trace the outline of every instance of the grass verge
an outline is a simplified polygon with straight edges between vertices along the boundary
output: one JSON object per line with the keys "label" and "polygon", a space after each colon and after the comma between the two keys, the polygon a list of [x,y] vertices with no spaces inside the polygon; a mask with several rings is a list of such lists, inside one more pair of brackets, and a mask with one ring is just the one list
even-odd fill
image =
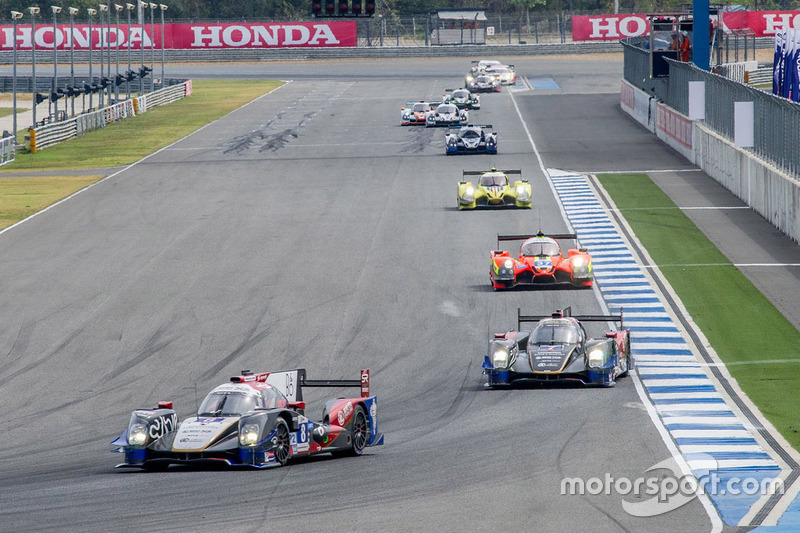
{"label": "grass verge", "polygon": [[55,202],[95,182],[104,176],[99,175],[87,176],[52,176],[16,178],[6,178],[0,179],[0,229],[5,228],[41,210]]}
{"label": "grass verge", "polygon": [[[684,305],[742,389],[770,421],[796,449],[800,450],[800,423],[797,418],[800,405],[800,333],[774,306],[716,247],[646,174],[598,175],[599,180],[655,263],[661,270]],[[763,363],[767,360],[794,360],[781,363]],[[721,264],[721,266],[688,266],[700,264]]]}
{"label": "grass verge", "polygon": [[117,166],[129,164],[173,142],[279,86],[283,82],[271,80],[198,80],[193,83],[193,96],[168,105],[154,108],[141,115],[111,124],[102,129],[40,151],[34,154],[18,152],[15,161],[3,166],[1,172],[37,170],[94,168]]}

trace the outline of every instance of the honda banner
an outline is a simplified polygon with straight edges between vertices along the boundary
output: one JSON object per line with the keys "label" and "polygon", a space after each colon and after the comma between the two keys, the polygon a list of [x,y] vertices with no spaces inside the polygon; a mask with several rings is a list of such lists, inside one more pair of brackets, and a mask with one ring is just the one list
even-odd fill
{"label": "honda banner", "polygon": [[[357,21],[343,21],[272,23],[190,24],[164,24],[164,49],[262,48],[305,47],[344,47],[357,45]],[[95,24],[91,26],[91,35],[87,24],[75,24],[71,33],[69,25],[58,25],[56,33],[51,25],[37,25],[35,31],[36,49],[53,49],[54,43],[59,50],[85,50],[106,47],[125,49],[162,48],[162,34],[160,25],[130,25],[111,26]],[[32,45],[31,26],[18,23],[16,35],[18,50],[30,50]],[[14,26],[0,26],[0,49],[13,50]]]}
{"label": "honda banner", "polygon": [[[646,35],[649,33],[649,24],[646,14],[622,14],[618,15],[600,15],[572,16],[572,41],[584,41],[615,40]],[[723,29],[729,30],[751,28],[757,37],[769,37],[791,28],[800,28],[800,11],[739,11],[737,12],[721,12]]]}

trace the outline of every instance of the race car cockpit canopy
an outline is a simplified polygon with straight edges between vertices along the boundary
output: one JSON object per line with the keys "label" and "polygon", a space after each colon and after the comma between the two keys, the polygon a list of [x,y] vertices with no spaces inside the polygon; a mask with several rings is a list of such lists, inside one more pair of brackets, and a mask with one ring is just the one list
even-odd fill
{"label": "race car cockpit canopy", "polygon": [[462,128],[459,133],[460,138],[472,139],[481,138],[481,132],[477,130],[473,129],[464,129]]}
{"label": "race car cockpit canopy", "polygon": [[470,94],[466,89],[459,89],[457,90],[452,92],[451,96],[454,98],[469,98]]}
{"label": "race car cockpit canopy", "polygon": [[202,403],[198,411],[198,416],[239,416],[259,408],[270,408],[285,407],[288,402],[283,394],[271,385],[263,389],[250,392],[216,389],[208,394]]}
{"label": "race car cockpit canopy", "polygon": [[534,256],[545,256],[549,257],[559,255],[561,253],[559,245],[554,240],[545,238],[536,238],[528,241],[522,245],[521,251],[521,255],[533,257]]}
{"label": "race car cockpit canopy", "polygon": [[457,112],[457,108],[455,105],[451,104],[442,104],[436,108],[436,113],[447,114],[456,114]]}
{"label": "race car cockpit canopy", "polygon": [[480,179],[480,185],[486,187],[503,187],[508,185],[508,179],[506,175],[502,173],[498,172],[490,172],[482,175]]}
{"label": "race car cockpit canopy", "polygon": [[531,335],[529,343],[540,345],[565,344],[577,344],[581,338],[580,326],[567,320],[559,319],[547,319],[539,322]]}
{"label": "race car cockpit canopy", "polygon": [[416,103],[415,105],[414,103],[412,110],[415,112],[423,112],[428,110],[429,108],[429,104],[425,103]]}

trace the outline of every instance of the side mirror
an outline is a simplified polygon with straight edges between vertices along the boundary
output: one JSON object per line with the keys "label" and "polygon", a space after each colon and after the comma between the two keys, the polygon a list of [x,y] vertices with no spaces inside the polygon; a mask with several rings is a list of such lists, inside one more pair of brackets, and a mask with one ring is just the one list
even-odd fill
{"label": "side mirror", "polygon": [[306,408],[306,404],[303,400],[299,402],[288,402],[288,407],[292,409],[303,410]]}

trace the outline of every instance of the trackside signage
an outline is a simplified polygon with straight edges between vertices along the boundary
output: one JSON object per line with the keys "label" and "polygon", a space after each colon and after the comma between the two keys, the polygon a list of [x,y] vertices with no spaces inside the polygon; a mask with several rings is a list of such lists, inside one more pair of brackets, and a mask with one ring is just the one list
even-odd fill
{"label": "trackside signage", "polygon": [[[164,24],[164,49],[260,48],[311,47],[351,47],[357,45],[357,21],[341,21],[274,23],[196,24]],[[71,32],[69,25],[59,25],[54,32],[53,25],[38,25],[33,36],[29,26],[18,25],[16,33],[17,46],[19,50],[30,50],[35,40],[36,50],[53,49],[54,45],[60,50],[86,50],[109,46],[125,50],[147,48],[161,49],[162,45],[160,24],[155,26],[155,31],[151,33],[151,27],[145,26],[143,34],[141,26],[100,27],[93,25],[90,33],[88,25],[75,24]],[[13,50],[14,31],[13,26],[0,26],[0,49]]]}
{"label": "trackside signage", "polygon": [[[572,16],[572,37],[573,41],[617,40],[626,38],[643,36],[649,34],[649,24],[646,14],[621,14],[619,15],[600,15]],[[751,28],[757,37],[769,37],[790,28],[800,28],[800,11],[741,11],[722,13],[722,25],[729,30]]]}
{"label": "trackside signage", "polygon": [[657,107],[657,114],[656,125],[657,129],[687,148],[692,148],[692,121],[664,105],[659,104]]}

